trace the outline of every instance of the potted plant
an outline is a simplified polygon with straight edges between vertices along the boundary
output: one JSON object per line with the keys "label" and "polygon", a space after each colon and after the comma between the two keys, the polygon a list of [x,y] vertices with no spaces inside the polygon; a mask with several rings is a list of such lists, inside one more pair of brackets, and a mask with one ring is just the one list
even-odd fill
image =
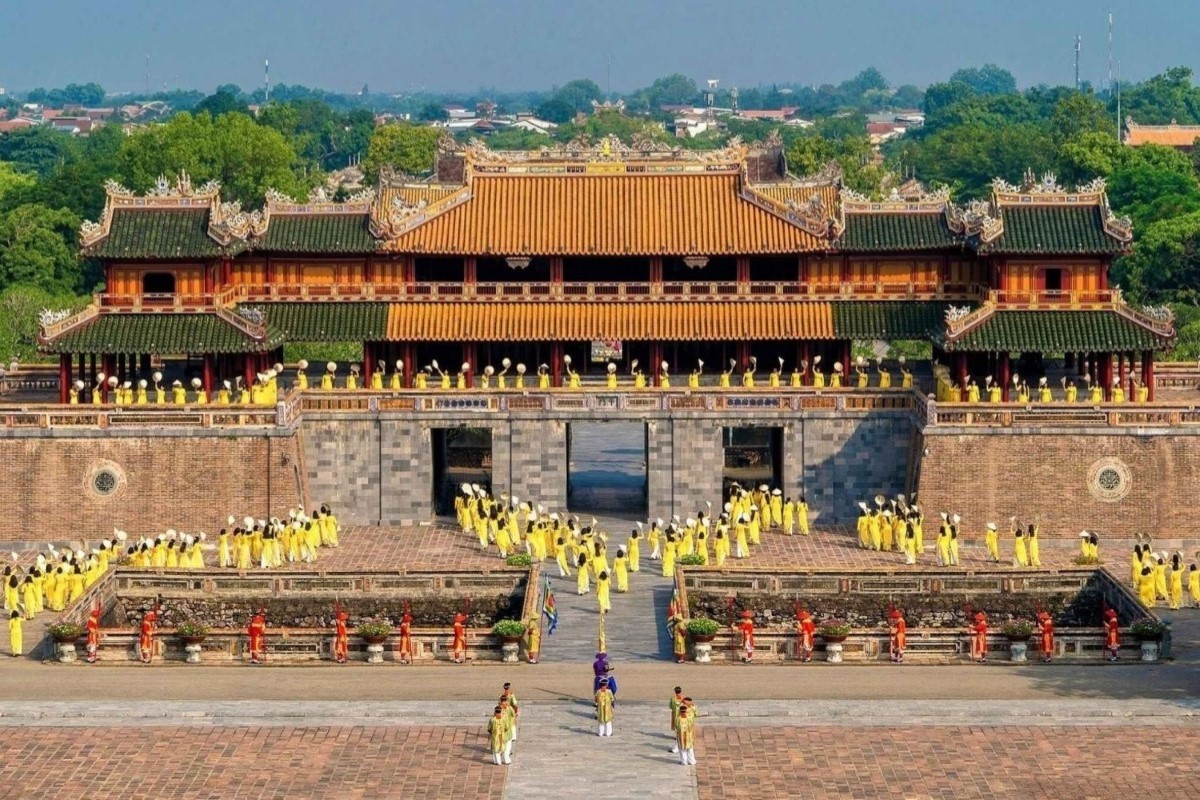
{"label": "potted plant", "polygon": [[73,623],[63,622],[59,622],[47,627],[47,632],[57,644],[73,644],[82,634],[82,630],[80,626]]}
{"label": "potted plant", "polygon": [[505,643],[511,644],[520,642],[526,632],[526,627],[520,620],[512,619],[502,619],[493,625],[492,634]]}
{"label": "potted plant", "polygon": [[359,625],[356,630],[356,634],[361,638],[369,645],[382,645],[393,632],[393,627],[390,622],[374,620],[365,622]]}
{"label": "potted plant", "polygon": [[1130,634],[1140,641],[1147,642],[1156,642],[1161,641],[1166,631],[1167,627],[1163,622],[1149,617],[1144,617],[1133,622],[1129,628]]}
{"label": "potted plant", "polygon": [[1079,566],[1098,566],[1103,563],[1099,557],[1094,555],[1086,555],[1080,554],[1075,556],[1074,563]]}
{"label": "potted plant", "polygon": [[209,627],[195,620],[188,619],[175,628],[175,634],[185,645],[198,644],[203,643],[209,632]]}
{"label": "potted plant", "polygon": [[1034,632],[1035,628],[1034,624],[1030,621],[1021,619],[1012,620],[1004,624],[1001,630],[1003,635],[1008,638],[1011,643],[1027,642]]}
{"label": "potted plant", "polygon": [[849,623],[836,619],[831,618],[824,621],[818,628],[818,632],[822,638],[827,643],[840,643],[845,641],[848,637],[852,628]]}
{"label": "potted plant", "polygon": [[697,553],[690,553],[677,558],[677,564],[684,566],[704,566],[704,557]]}
{"label": "potted plant", "polygon": [[506,559],[507,566],[522,567],[528,567],[532,565],[532,558],[530,554],[524,553],[516,553],[509,555]]}
{"label": "potted plant", "polygon": [[696,618],[689,620],[686,624],[686,630],[693,641],[703,643],[712,642],[722,626],[715,620],[708,618]]}

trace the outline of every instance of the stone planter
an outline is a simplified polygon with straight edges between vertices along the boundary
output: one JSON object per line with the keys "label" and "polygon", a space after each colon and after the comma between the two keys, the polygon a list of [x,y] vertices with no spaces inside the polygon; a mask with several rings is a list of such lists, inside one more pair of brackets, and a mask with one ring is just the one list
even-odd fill
{"label": "stone planter", "polygon": [[382,643],[372,643],[368,640],[367,651],[367,658],[366,660],[368,664],[380,664],[384,661],[383,657],[384,647]]}
{"label": "stone planter", "polygon": [[361,636],[362,640],[369,645],[383,645],[387,640],[389,636]]}
{"label": "stone planter", "polygon": [[704,641],[697,637],[693,647],[695,662],[704,664],[711,663],[712,657],[712,646],[711,641],[713,637],[707,637],[708,641]]}
{"label": "stone planter", "polygon": [[846,637],[836,637],[837,641],[826,640],[826,661],[830,663],[843,663],[843,643]]}
{"label": "stone planter", "polygon": [[1148,663],[1153,663],[1159,660],[1161,639],[1140,639],[1140,661]]}
{"label": "stone planter", "polygon": [[76,651],[76,638],[68,639],[55,639],[57,653],[57,657],[60,663],[73,663],[77,660]]}
{"label": "stone planter", "polygon": [[198,642],[193,638],[189,637],[189,639],[184,639],[185,645],[184,649],[186,654],[185,658],[185,662],[189,664],[197,664],[201,663],[202,644],[201,645],[202,638]]}
{"label": "stone planter", "polygon": [[1028,639],[1016,639],[1010,638],[1010,660],[1015,663],[1027,663]]}
{"label": "stone planter", "polygon": [[520,638],[513,639],[506,637],[502,639],[501,650],[501,661],[504,663],[519,663],[519,658]]}

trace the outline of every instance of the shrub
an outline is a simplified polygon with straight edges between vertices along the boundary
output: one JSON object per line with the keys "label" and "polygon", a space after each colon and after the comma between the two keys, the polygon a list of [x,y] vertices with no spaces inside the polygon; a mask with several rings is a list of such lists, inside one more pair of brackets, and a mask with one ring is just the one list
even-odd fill
{"label": "shrub", "polygon": [[521,621],[514,619],[503,619],[494,624],[492,630],[493,635],[499,637],[518,637],[523,636],[526,632],[526,627]]}
{"label": "shrub", "polygon": [[393,627],[391,623],[386,621],[372,620],[363,623],[357,626],[356,631],[357,635],[364,638],[380,638],[390,636],[393,631]]}
{"label": "shrub", "polygon": [[506,559],[507,565],[517,567],[528,567],[532,565],[532,556],[526,553],[516,553],[509,555]]}
{"label": "shrub", "polygon": [[1079,554],[1075,556],[1074,561],[1075,564],[1081,566],[1097,566],[1103,563],[1100,558],[1096,556]]}
{"label": "shrub", "polygon": [[182,638],[195,638],[207,636],[209,632],[209,627],[195,620],[187,620],[175,627],[175,635]]}
{"label": "shrub", "polygon": [[1033,635],[1036,626],[1031,621],[1020,619],[1009,621],[1002,626],[1002,632],[1006,637],[1018,639],[1023,638],[1027,639]]}
{"label": "shrub", "polygon": [[681,556],[677,560],[678,565],[690,566],[698,566],[704,564],[704,559],[699,553],[692,553]]}
{"label": "shrub", "polygon": [[1132,635],[1138,638],[1147,639],[1156,639],[1161,638],[1166,631],[1167,627],[1163,622],[1147,617],[1134,621],[1130,626],[1129,630]]}
{"label": "shrub", "polygon": [[61,622],[48,626],[47,633],[53,638],[57,640],[77,639],[82,633],[80,626],[72,623]]}
{"label": "shrub", "polygon": [[707,636],[714,635],[719,632],[722,626],[715,620],[708,618],[696,618],[688,621],[686,625],[687,632],[694,636]]}
{"label": "shrub", "polygon": [[823,621],[817,630],[822,637],[841,637],[848,636],[851,631],[851,627],[849,623],[833,618]]}

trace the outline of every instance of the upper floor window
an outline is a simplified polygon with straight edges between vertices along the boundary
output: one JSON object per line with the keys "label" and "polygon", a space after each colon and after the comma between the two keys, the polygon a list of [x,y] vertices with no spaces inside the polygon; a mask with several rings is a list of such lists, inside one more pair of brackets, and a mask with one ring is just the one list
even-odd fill
{"label": "upper floor window", "polygon": [[143,294],[174,294],[176,291],[176,279],[174,273],[160,272],[148,272],[144,274],[142,281],[142,290]]}

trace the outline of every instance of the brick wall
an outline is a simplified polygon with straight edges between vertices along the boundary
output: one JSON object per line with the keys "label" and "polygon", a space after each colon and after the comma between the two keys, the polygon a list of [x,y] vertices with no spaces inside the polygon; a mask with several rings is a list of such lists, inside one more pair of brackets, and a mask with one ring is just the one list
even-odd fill
{"label": "brick wall", "polygon": [[[1010,514],[1028,521],[1036,514],[1042,514],[1041,536],[1075,538],[1082,529],[1096,530],[1102,537],[1127,537],[1136,532],[1152,532],[1158,540],[1195,539],[1193,505],[1200,486],[1200,436],[1158,431],[1138,431],[1116,436],[1104,430],[1094,434],[1066,431],[1036,433],[1011,429],[985,433],[926,430],[920,474],[920,501],[929,513],[950,509],[963,515],[968,531],[978,531],[990,520],[1006,531]],[[1120,499],[1101,499],[1096,490],[1098,473],[1110,465],[1123,481]]]}
{"label": "brick wall", "polygon": [[[867,417],[821,417],[801,419],[795,427],[803,428],[797,435],[802,443],[803,489],[814,519],[827,523],[849,523],[858,517],[858,501],[868,501],[878,493],[892,498],[907,487],[908,454],[915,431],[911,418],[903,414],[879,414]],[[787,459],[795,458],[795,454],[787,452]],[[799,494],[800,488],[788,487]]]}
{"label": "brick wall", "polygon": [[[295,435],[237,436],[219,431],[161,431],[152,436],[115,435],[107,432],[28,432],[0,439],[0,461],[7,465],[0,487],[0,507],[4,507],[7,522],[0,530],[0,542],[70,541],[111,536],[114,526],[127,530],[132,537],[172,528],[194,533],[202,530],[212,535],[224,525],[227,515],[279,516],[299,502],[298,476],[299,454]],[[111,494],[100,494],[94,486],[102,471],[115,477]]]}

